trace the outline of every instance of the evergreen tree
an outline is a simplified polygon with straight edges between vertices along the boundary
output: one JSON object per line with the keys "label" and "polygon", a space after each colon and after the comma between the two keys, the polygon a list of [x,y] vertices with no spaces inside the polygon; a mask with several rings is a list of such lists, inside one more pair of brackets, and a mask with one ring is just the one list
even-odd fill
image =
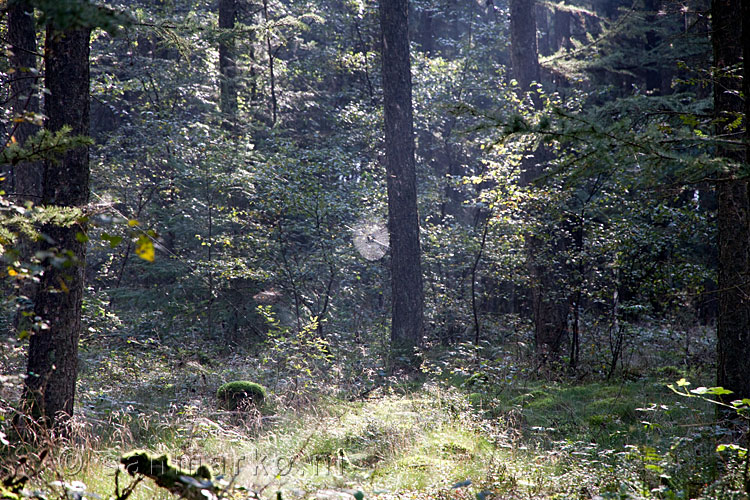
{"label": "evergreen tree", "polygon": [[407,16],[408,0],[380,0],[380,9],[382,36],[382,66],[385,128],[386,168],[388,199],[388,221],[391,249],[392,320],[391,331],[392,348],[396,355],[411,359],[413,348],[421,344],[423,332],[423,297],[416,183],[415,148],[413,125],[411,72]]}
{"label": "evergreen tree", "polygon": [[[42,238],[39,244],[40,253],[46,256],[34,303],[35,314],[46,324],[32,335],[29,342],[27,373],[25,394],[32,416],[40,418],[45,425],[57,427],[63,431],[68,420],[73,413],[78,366],[78,343],[81,327],[81,310],[84,286],[87,223],[81,218],[64,224],[50,223],[41,227]],[[45,97],[46,128],[53,132],[67,128],[75,135],[87,135],[89,131],[89,50],[90,28],[79,27],[62,29],[53,20],[47,27],[44,53],[46,98]],[[45,160],[41,203],[48,206],[85,210],[89,197],[89,149],[84,146],[68,150],[59,157]]]}
{"label": "evergreen tree", "polygon": [[[738,126],[747,110],[743,105],[741,94],[743,87],[741,72],[743,56],[743,43],[747,46],[749,20],[746,16],[748,9],[742,0],[712,0],[712,36],[715,72],[714,97],[716,133],[720,140],[717,153],[726,159],[729,166],[716,182],[718,202],[719,296],[719,307],[717,327],[718,385],[734,392],[733,398],[750,397],[750,265],[750,198],[748,181],[741,173],[740,164],[748,159],[748,145],[741,145],[742,129]],[[748,70],[745,64],[744,90],[748,91]],[[745,122],[750,115],[745,114]]]}

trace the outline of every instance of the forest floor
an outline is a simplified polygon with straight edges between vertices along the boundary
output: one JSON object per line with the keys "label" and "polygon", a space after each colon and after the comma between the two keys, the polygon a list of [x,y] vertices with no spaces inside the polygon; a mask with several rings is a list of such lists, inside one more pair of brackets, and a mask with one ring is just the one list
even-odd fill
{"label": "forest floor", "polygon": [[[269,387],[269,396],[261,410],[220,411],[214,394],[219,382],[257,376],[258,359],[232,355],[219,362],[203,353],[170,348],[154,341],[124,337],[119,345],[111,339],[99,345],[92,343],[83,347],[75,437],[48,457],[35,480],[37,488],[57,488],[62,499],[72,491],[87,491],[86,498],[108,498],[116,491],[116,472],[121,454],[136,448],[169,454],[175,464],[189,470],[206,463],[235,486],[233,498],[276,498],[289,499],[352,500],[362,492],[368,499],[436,498],[440,499],[591,498],[742,498],[743,464],[736,452],[716,453],[717,445],[737,439],[717,424],[713,405],[698,398],[680,396],[666,386],[678,376],[672,368],[642,377],[573,381],[564,378],[508,379],[505,384],[490,383],[481,377],[434,377],[408,382],[385,378],[366,391],[342,392],[335,388],[287,383]],[[132,491],[131,500],[174,498],[172,494],[145,479]],[[22,355],[5,352],[6,361],[21,364]],[[131,480],[119,475],[120,490]]]}

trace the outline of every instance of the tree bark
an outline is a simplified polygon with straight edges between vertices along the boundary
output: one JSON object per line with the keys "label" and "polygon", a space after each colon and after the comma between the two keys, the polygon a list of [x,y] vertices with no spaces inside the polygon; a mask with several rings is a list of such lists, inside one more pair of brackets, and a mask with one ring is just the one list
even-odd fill
{"label": "tree bark", "polygon": [[395,359],[403,358],[411,361],[413,348],[421,344],[423,332],[423,295],[416,187],[415,144],[414,140],[410,59],[407,15],[408,0],[379,0],[382,35],[382,72],[384,99],[385,138],[389,225],[391,250],[392,312],[391,339]]}
{"label": "tree bark", "polygon": [[522,92],[528,92],[533,81],[538,83],[540,73],[539,68],[536,32],[535,0],[510,0],[511,58],[514,76]]}
{"label": "tree bark", "polygon": [[[646,51],[656,51],[661,41],[661,37],[658,30],[659,24],[658,12],[661,7],[661,0],[646,0],[644,5],[647,12],[645,17],[647,24],[656,28],[646,32]],[[669,93],[669,89],[661,65],[655,61],[644,68],[645,76],[646,90],[651,91],[659,95],[665,95]],[[654,60],[653,56],[650,60]]]}
{"label": "tree bark", "polygon": [[[66,257],[62,265],[58,259],[46,258],[35,301],[35,312],[47,323],[47,327],[36,332],[30,337],[26,385],[26,397],[31,415],[40,419],[45,424],[65,433],[67,421],[73,413],[77,372],[77,350],[80,331],[81,309],[84,281],[86,226],[84,222],[78,222],[69,227],[47,224],[40,229],[44,237],[40,243],[40,251]],[[46,128],[53,132],[69,125],[72,135],[87,135],[89,131],[89,29],[59,31],[50,25],[46,32],[45,53],[45,83],[48,93],[45,98]],[[53,161],[44,161],[43,205],[63,207],[84,207],[89,197],[89,154],[86,146],[69,150]]]}
{"label": "tree bark", "polygon": [[554,14],[554,28],[553,32],[554,38],[554,49],[559,50],[564,48],[567,49],[571,47],[570,36],[571,38],[571,13],[562,9],[555,9]]}
{"label": "tree bark", "polygon": [[[719,264],[718,282],[719,288],[719,314],[717,324],[717,335],[718,341],[717,384],[735,392],[728,398],[735,399],[750,396],[750,285],[748,281],[750,274],[750,201],[748,180],[741,178],[738,168],[732,168],[728,174],[729,179],[717,181]],[[740,0],[712,0],[712,40],[715,66],[717,73],[714,82],[714,97],[716,132],[718,136],[739,135],[738,131],[729,127],[741,113],[745,113],[744,124],[750,115],[747,99],[744,105],[739,92],[744,88],[745,92],[750,91],[750,78],[747,64],[744,69],[744,83],[737,77],[736,70],[742,62],[743,46],[748,47],[748,2]],[[735,163],[750,160],[748,147],[735,147],[720,145],[717,149],[717,154]],[[734,74],[727,73],[731,68],[735,70]]]}
{"label": "tree bark", "polygon": [[538,40],[538,52],[543,56],[548,56],[552,53],[550,42],[551,37],[549,32],[550,28],[549,24],[547,6],[539,3],[536,7],[536,16],[537,26],[540,33],[540,36]]}
{"label": "tree bark", "polygon": [[[39,112],[39,102],[37,86],[40,77],[37,68],[37,53],[36,28],[33,14],[34,8],[26,1],[19,0],[10,3],[7,8],[7,32],[11,53],[9,57],[9,63],[14,72],[10,75],[11,107],[14,118],[21,118],[11,130],[11,139],[23,146],[29,138],[36,134],[39,128],[33,121],[33,115]],[[40,203],[41,197],[43,166],[41,162],[25,162],[9,167],[7,171],[0,173],[0,177],[6,177],[3,187],[16,203],[23,204],[27,202]],[[36,291],[34,280],[26,279],[13,291],[8,290],[8,295],[15,293],[18,298],[16,314],[14,320],[14,329],[18,335],[28,327],[28,313],[32,312],[31,301]],[[17,247],[22,260],[26,262],[30,261],[36,248],[34,242],[22,237]]]}
{"label": "tree bark", "polygon": [[434,48],[434,42],[433,13],[429,6],[419,11],[419,20],[417,34],[417,41],[422,51],[423,52],[428,55],[432,55]]}
{"label": "tree bark", "polygon": [[265,35],[266,47],[268,58],[269,81],[270,87],[271,111],[272,125],[275,125],[277,120],[278,106],[276,92],[276,87],[274,61],[274,55],[270,30],[270,18],[268,4],[268,0],[263,0],[263,14],[266,27]]}
{"label": "tree bark", "polygon": [[[531,312],[534,323],[536,347],[541,354],[556,354],[567,331],[567,302],[561,294],[559,283],[552,272],[550,258],[564,243],[560,238],[553,238],[551,242],[545,242],[533,234],[527,234],[525,248],[527,263],[532,280],[531,289]],[[535,2],[531,0],[511,0],[510,7],[511,55],[514,75],[519,85],[519,90],[523,95],[531,90],[531,83],[539,81],[540,72],[538,58],[536,31]],[[522,161],[520,180],[521,186],[529,186],[542,174],[545,151],[540,147]],[[540,108],[541,104],[538,99],[534,99],[535,107]],[[553,246],[553,252],[548,250],[549,245]]]}
{"label": "tree bark", "polygon": [[236,81],[238,72],[237,67],[234,37],[230,32],[234,29],[237,10],[237,0],[219,0],[219,26],[220,30],[219,57],[220,85],[220,109],[226,123],[230,123],[236,114],[238,106]]}
{"label": "tree bark", "polygon": [[[9,58],[10,67],[15,70],[10,77],[11,105],[15,118],[39,112],[39,101],[35,88],[37,81],[37,55],[36,30],[33,14],[34,8],[26,1],[15,1],[8,4],[7,11],[8,39],[10,43],[11,54]],[[41,162],[27,162],[15,166],[5,175],[10,192],[19,202],[30,201],[36,203],[40,202],[43,168]],[[26,121],[18,122],[13,131],[13,139],[22,145],[37,132],[38,127],[26,119]]]}

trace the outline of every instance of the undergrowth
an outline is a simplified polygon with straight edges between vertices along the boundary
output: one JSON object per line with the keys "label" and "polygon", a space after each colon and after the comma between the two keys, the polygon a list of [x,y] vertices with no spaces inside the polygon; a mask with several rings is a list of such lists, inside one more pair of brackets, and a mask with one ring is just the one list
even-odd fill
{"label": "undergrowth", "polygon": [[[122,453],[138,448],[169,454],[176,465],[191,470],[206,464],[232,484],[234,498],[305,498],[348,500],[359,490],[368,498],[439,498],[488,500],[492,498],[743,498],[744,461],[736,446],[717,453],[718,443],[742,443],[744,428],[729,430],[716,420],[714,407],[704,400],[684,398],[666,387],[686,371],[678,366],[644,371],[639,378],[588,376],[575,378],[535,373],[533,363],[522,364],[525,354],[515,345],[437,349],[424,362],[425,375],[415,382],[387,376],[382,367],[358,368],[362,382],[348,380],[345,368],[330,365],[325,376],[313,384],[313,369],[300,375],[282,374],[257,356],[222,354],[207,352],[186,341],[176,348],[159,338],[141,337],[105,338],[82,346],[78,407],[69,438],[53,443],[30,443],[25,447],[3,438],[3,475],[26,474],[31,478],[26,491],[45,490],[47,497],[81,498],[92,493],[108,499],[131,483],[117,468]],[[257,380],[271,388],[263,407],[234,411],[221,410],[215,396],[217,386],[235,379]],[[5,377],[2,390],[3,430],[8,437],[21,380]],[[146,479],[133,488],[129,498],[136,500],[171,498],[171,494]],[[20,348],[4,347],[4,366],[19,366]],[[711,378],[693,372],[697,383]]]}

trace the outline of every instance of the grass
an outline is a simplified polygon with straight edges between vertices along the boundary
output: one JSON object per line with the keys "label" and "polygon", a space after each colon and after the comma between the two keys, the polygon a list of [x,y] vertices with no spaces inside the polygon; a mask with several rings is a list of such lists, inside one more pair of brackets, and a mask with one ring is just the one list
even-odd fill
{"label": "grass", "polygon": [[[149,430],[138,437],[155,452],[169,452],[180,466],[194,468],[200,463],[211,463],[217,472],[235,476],[236,483],[269,496],[281,490],[286,498],[302,498],[318,491],[365,491],[368,497],[390,498],[411,493],[436,497],[463,490],[472,494],[490,491],[503,498],[580,498],[597,494],[626,492],[629,498],[650,494],[675,467],[690,467],[683,456],[700,448],[709,455],[711,450],[695,442],[686,430],[710,409],[688,406],[653,381],[623,385],[589,384],[573,387],[543,385],[505,390],[505,400],[487,400],[492,409],[475,409],[464,392],[431,384],[412,394],[383,394],[363,402],[324,401],[316,414],[300,414],[274,424],[255,434],[248,434],[234,421],[208,418],[186,410],[167,415],[141,416],[137,426]],[[90,491],[103,495],[114,490],[114,471],[124,444],[110,444],[91,453],[84,469],[69,476],[84,483]],[[137,487],[133,499],[171,498],[148,481]],[[659,397],[654,404],[668,408],[659,412],[635,408],[638,400],[648,395]],[[702,463],[693,459],[693,470],[681,472],[699,478]],[[515,419],[487,418],[488,413],[516,414]],[[646,427],[638,417],[649,413],[650,424]],[[472,481],[455,490],[451,486]],[[689,480],[680,486],[690,488]]]}
{"label": "grass", "polygon": [[[351,500],[350,492],[363,491],[367,498],[382,500],[409,498],[465,499],[571,498],[741,498],[742,465],[731,453],[715,454],[716,444],[738,437],[727,435],[714,421],[714,410],[708,402],[680,397],[665,387],[678,370],[659,370],[637,380],[608,382],[600,380],[575,383],[530,378],[500,380],[484,377],[480,383],[467,384],[471,370],[454,371],[447,377],[434,376],[416,385],[385,383],[362,400],[349,401],[337,387],[321,387],[299,378],[274,384],[262,411],[237,412],[220,410],[215,397],[216,388],[228,379],[269,380],[269,369],[253,357],[227,356],[220,365],[191,345],[176,350],[156,341],[122,339],[119,346],[91,343],[82,351],[83,365],[79,386],[77,427],[73,439],[45,461],[45,468],[34,478],[34,486],[52,488],[61,499],[65,497],[57,480],[83,482],[89,491],[106,498],[114,493],[119,456],[135,447],[170,454],[179,466],[194,469],[201,464],[210,464],[215,472],[263,498],[274,498],[278,490],[285,499],[322,497]],[[132,500],[173,498],[147,479],[134,488]],[[120,490],[131,480],[120,473]],[[249,493],[237,493],[236,498],[249,497]],[[3,401],[16,396],[3,394]]]}

